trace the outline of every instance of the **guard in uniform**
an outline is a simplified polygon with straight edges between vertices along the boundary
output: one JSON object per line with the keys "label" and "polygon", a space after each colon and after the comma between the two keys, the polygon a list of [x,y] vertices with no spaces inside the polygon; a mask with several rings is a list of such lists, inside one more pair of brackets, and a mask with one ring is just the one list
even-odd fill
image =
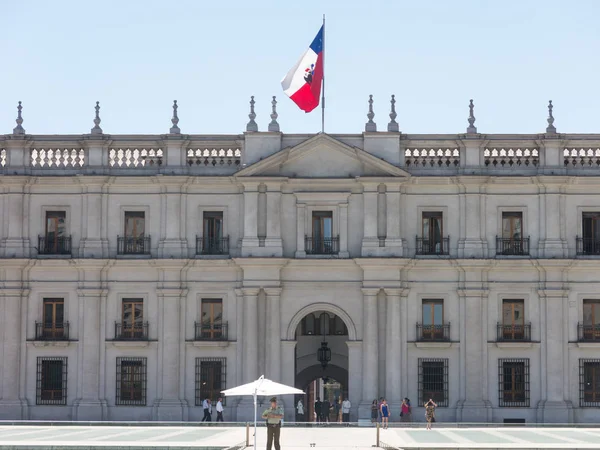
{"label": "guard in uniform", "polygon": [[271,407],[263,412],[262,416],[267,422],[267,444],[266,449],[271,450],[274,441],[275,450],[280,450],[280,440],[281,420],[283,419],[284,415],[282,408],[277,405],[277,397],[270,398]]}

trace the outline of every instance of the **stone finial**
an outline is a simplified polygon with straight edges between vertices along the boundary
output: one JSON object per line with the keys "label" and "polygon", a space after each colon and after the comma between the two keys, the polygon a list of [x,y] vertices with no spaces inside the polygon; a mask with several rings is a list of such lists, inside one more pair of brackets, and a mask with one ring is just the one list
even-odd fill
{"label": "stone finial", "polygon": [[177,100],[173,100],[173,116],[171,120],[172,122],[172,126],[170,129],[170,134],[180,134],[180,128],[178,127],[179,117],[178,119],[177,108],[178,110]]}
{"label": "stone finial", "polygon": [[396,102],[395,97],[392,93],[390,102],[391,104],[391,111],[389,115],[390,119],[390,121],[387,128],[388,132],[399,132],[399,126],[395,119],[396,119],[397,115],[395,107]]}
{"label": "stone finial", "polygon": [[255,121],[256,116],[254,108],[255,103],[254,98],[254,96],[251,96],[250,105],[250,112],[248,116],[251,120],[247,123],[246,130],[248,132],[257,132],[258,130],[258,126],[256,122]]}
{"label": "stone finial", "polygon": [[268,131],[271,132],[278,132],[281,130],[277,121],[278,115],[276,111],[276,104],[277,106],[276,96],[272,96],[272,112],[270,116],[271,117],[271,121],[268,126]]}
{"label": "stone finial", "polygon": [[13,130],[13,134],[16,135],[23,135],[25,134],[25,130],[22,126],[23,121],[22,114],[22,103],[20,100],[18,103],[18,108],[17,106],[18,113],[16,121],[17,125]]}
{"label": "stone finial", "polygon": [[375,115],[373,111],[373,95],[369,95],[369,110],[367,116],[369,120],[368,121],[365,126],[365,131],[368,132],[376,132],[377,128],[376,124],[373,120],[373,119]]}
{"label": "stone finial", "polygon": [[99,101],[96,102],[95,111],[95,117],[94,122],[95,126],[91,129],[91,134],[101,134],[104,132],[103,131],[100,127],[101,120],[99,114],[100,109],[99,102]]}
{"label": "stone finial", "polygon": [[469,116],[468,120],[469,126],[467,129],[467,134],[472,134],[477,133],[477,129],[474,125],[476,118],[475,120],[474,111],[474,104],[472,99],[470,100],[469,109]]}
{"label": "stone finial", "polygon": [[549,113],[548,120],[547,118],[548,125],[546,129],[546,133],[552,134],[556,133],[556,127],[554,126],[553,107],[552,100],[549,100],[548,109]]}

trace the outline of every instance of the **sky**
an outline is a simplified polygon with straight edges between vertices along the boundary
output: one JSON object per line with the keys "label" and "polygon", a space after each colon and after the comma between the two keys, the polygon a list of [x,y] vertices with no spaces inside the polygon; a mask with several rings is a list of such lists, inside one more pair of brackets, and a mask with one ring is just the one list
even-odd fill
{"label": "sky", "polygon": [[362,133],[367,120],[368,96],[373,94],[375,118],[379,130],[387,129],[390,94],[396,94],[397,121],[403,133],[465,133],[469,99],[474,98],[476,125],[480,133],[540,133],[545,132],[548,100],[553,99],[555,124],[559,133],[600,133],[600,27],[600,1],[590,0],[451,0],[330,0],[318,2],[251,0],[118,0],[87,1],[77,0],[0,0],[0,134],[11,133],[15,123],[17,101],[23,101],[24,128],[28,134],[86,134],[93,126],[95,101],[101,101],[101,126],[106,134],[162,134],[170,131],[173,99],[178,99],[181,132],[192,134],[240,134],[246,129],[249,96],[255,95],[258,130],[266,131],[270,118],[272,95],[277,95],[280,130],[285,133],[317,133],[321,126],[320,108],[306,115],[282,92],[280,81],[309,46],[326,14],[325,59],[325,131],[332,133]]}

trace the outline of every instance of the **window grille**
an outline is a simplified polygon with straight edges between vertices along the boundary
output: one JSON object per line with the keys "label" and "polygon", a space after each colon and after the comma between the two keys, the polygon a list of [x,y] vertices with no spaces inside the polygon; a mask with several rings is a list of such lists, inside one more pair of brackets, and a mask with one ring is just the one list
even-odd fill
{"label": "window grille", "polygon": [[67,357],[37,357],[36,396],[36,405],[67,405]]}
{"label": "window grille", "polygon": [[530,407],[530,381],[529,358],[525,359],[498,359],[498,377],[499,407]]}
{"label": "window grille", "polygon": [[147,358],[143,357],[118,357],[116,360],[116,405],[139,406],[146,406],[147,379]]}
{"label": "window grille", "polygon": [[579,359],[579,379],[580,407],[600,407],[600,359]]}
{"label": "window grille", "polygon": [[439,407],[446,407],[449,405],[448,386],[448,358],[435,359],[429,358],[419,358],[418,362],[419,372],[418,387],[419,405],[423,404],[431,398]]}
{"label": "window grille", "polygon": [[225,406],[225,398],[221,393],[226,387],[226,358],[196,358],[195,367],[195,406],[201,406],[205,398],[209,398],[216,407],[217,398],[222,397],[222,402]]}

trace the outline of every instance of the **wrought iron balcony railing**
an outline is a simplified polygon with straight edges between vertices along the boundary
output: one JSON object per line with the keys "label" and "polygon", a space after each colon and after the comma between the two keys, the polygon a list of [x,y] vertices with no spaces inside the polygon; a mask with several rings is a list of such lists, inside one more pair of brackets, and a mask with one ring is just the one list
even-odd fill
{"label": "wrought iron balcony railing", "polygon": [[449,255],[449,237],[444,237],[440,239],[435,239],[423,238],[416,236],[416,255]]}
{"label": "wrought iron balcony railing", "polygon": [[417,337],[417,341],[428,342],[439,342],[450,341],[450,323],[443,324],[437,325],[426,325],[419,323],[416,324]]}
{"label": "wrought iron balcony railing", "polygon": [[201,323],[195,322],[195,335],[194,339],[197,341],[228,341],[228,322],[220,323]]}
{"label": "wrought iron balcony railing", "polygon": [[149,326],[147,321],[141,324],[132,324],[119,322],[115,322],[115,340],[124,341],[144,341],[148,340],[148,330]]}
{"label": "wrought iron balcony railing", "polygon": [[225,255],[229,254],[229,236],[225,237],[218,237],[202,236],[204,237],[196,236],[196,255]]}
{"label": "wrought iron balcony railing", "polygon": [[35,322],[35,340],[42,341],[64,341],[69,340],[69,322],[55,323],[51,323]]}
{"label": "wrought iron balcony railing", "polygon": [[576,255],[600,255],[600,239],[580,237],[576,235]]}
{"label": "wrought iron balcony railing", "polygon": [[513,324],[506,324],[497,323],[497,342],[527,342],[531,341],[531,324],[529,323],[523,325]]}
{"label": "wrought iron balcony railing", "polygon": [[596,342],[600,343],[600,324],[589,325],[585,325],[581,323],[578,323],[578,342]]}
{"label": "wrought iron balcony railing", "polygon": [[117,239],[118,243],[117,252],[118,255],[150,255],[151,243],[150,236],[140,237],[124,237],[118,236]]}
{"label": "wrought iron balcony railing", "polygon": [[305,251],[307,255],[337,255],[339,252],[339,237],[325,238],[317,238],[305,236]]}
{"label": "wrought iron balcony railing", "polygon": [[496,237],[496,255],[511,256],[526,256],[530,254],[529,237],[525,238],[508,238]]}
{"label": "wrought iron balcony railing", "polygon": [[50,238],[47,236],[38,236],[38,254],[43,255],[71,255],[71,236],[54,237]]}

